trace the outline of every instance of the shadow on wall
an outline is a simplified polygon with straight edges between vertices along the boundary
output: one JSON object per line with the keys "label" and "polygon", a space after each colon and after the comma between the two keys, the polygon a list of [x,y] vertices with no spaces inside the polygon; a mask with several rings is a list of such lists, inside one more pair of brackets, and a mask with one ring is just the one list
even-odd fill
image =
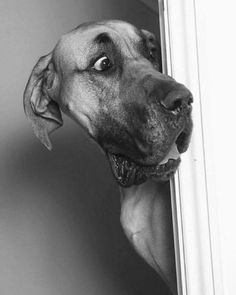
{"label": "shadow on wall", "polygon": [[[79,294],[127,294],[132,295],[160,294],[165,295],[169,294],[164,284],[153,270],[137,255],[129,244],[124,235],[119,222],[120,201],[118,187],[112,178],[108,163],[98,148],[84,134],[79,127],[70,122],[53,136],[54,151],[50,153],[33,138],[20,137],[15,139],[5,153],[5,160],[7,165],[4,172],[4,187],[6,197],[1,198],[2,237],[12,249],[13,254],[5,253],[8,249],[2,251],[4,270],[0,272],[0,284],[7,272],[13,277],[13,284],[19,285],[19,280],[24,282],[22,293],[35,281],[41,282],[38,292],[32,294],[38,294],[42,291],[46,294],[76,294],[80,290]],[[5,257],[12,256],[12,262],[6,261]],[[9,291],[9,285],[7,294],[16,294]]]}

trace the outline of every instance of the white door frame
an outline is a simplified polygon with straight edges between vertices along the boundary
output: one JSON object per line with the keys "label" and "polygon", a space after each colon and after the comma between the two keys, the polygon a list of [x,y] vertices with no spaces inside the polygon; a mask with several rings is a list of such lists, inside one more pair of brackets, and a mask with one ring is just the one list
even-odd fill
{"label": "white door frame", "polygon": [[159,13],[161,37],[163,65],[163,69],[165,73],[172,76],[179,82],[184,84],[190,89],[193,94],[194,99],[192,119],[193,117],[194,127],[189,151],[182,155],[182,162],[178,172],[171,182],[173,223],[175,240],[176,265],[177,271],[178,291],[178,295],[223,295],[222,288],[220,272],[219,253],[215,240],[216,231],[214,225],[214,207],[211,203],[208,195],[207,184],[207,179],[204,146],[204,137],[202,117],[201,86],[199,72],[199,68],[196,8],[194,0],[159,0]]}

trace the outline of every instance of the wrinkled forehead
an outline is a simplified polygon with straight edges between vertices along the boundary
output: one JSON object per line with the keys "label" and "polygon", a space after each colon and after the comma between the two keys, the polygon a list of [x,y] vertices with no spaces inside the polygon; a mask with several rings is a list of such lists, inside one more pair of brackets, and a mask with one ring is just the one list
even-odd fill
{"label": "wrinkled forehead", "polygon": [[142,35],[140,31],[135,27],[130,24],[124,22],[116,21],[106,21],[108,22],[87,23],[82,25],[70,32],[62,36],[54,50],[54,58],[58,60],[60,64],[64,63],[68,66],[72,66],[72,64],[79,60],[80,63],[86,63],[88,57],[94,54],[98,51],[100,46],[106,43],[112,43],[118,50],[122,51],[122,55],[128,57],[133,55],[137,52],[137,48],[139,43],[142,39]]}

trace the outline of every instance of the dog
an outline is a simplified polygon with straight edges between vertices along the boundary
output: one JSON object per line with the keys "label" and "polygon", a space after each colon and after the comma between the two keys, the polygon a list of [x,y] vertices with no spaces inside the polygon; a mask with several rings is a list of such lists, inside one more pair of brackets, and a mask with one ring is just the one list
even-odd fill
{"label": "dog", "polygon": [[169,191],[168,179],[174,174],[180,164],[180,154],[186,151],[189,144],[192,128],[191,112],[193,99],[191,93],[187,88],[170,77],[161,73],[161,55],[159,43],[151,32],[144,30],[140,30],[127,22],[115,20],[85,23],[61,37],[52,52],[40,58],[31,74],[24,93],[24,110],[32,125],[35,134],[50,151],[52,147],[49,134],[63,125],[61,111],[78,123],[95,142],[101,147],[108,159],[113,174],[120,187],[121,197],[121,223],[126,235],[136,250],[145,260],[148,264],[154,268],[167,284],[173,294],[177,294],[170,201],[168,197]]}

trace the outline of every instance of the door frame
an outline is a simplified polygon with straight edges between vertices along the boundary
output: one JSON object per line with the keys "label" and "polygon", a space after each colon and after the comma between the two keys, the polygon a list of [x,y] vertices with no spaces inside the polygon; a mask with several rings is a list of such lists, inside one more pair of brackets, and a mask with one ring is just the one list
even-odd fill
{"label": "door frame", "polygon": [[206,166],[204,144],[204,131],[202,106],[201,85],[199,66],[198,38],[196,10],[196,5],[194,0],[158,0],[163,72],[173,77],[179,82],[184,84],[190,89],[193,94],[194,99],[192,116],[194,125],[192,137],[189,149],[186,153],[181,156],[182,162],[178,171],[171,181],[171,193],[174,237],[175,242],[176,264],[178,295],[211,295],[222,294],[222,285],[218,280],[221,280],[219,259],[220,255],[216,237],[217,231],[214,224],[215,209],[208,194]]}

